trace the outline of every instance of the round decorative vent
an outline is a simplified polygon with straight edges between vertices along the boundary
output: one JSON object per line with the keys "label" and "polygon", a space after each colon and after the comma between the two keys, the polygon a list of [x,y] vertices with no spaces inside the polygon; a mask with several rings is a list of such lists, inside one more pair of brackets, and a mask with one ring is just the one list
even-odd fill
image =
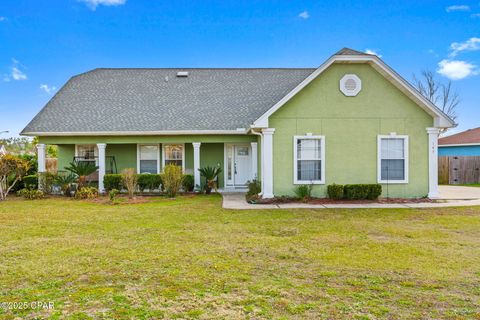
{"label": "round decorative vent", "polygon": [[341,78],[340,83],[340,89],[342,93],[346,96],[356,96],[361,90],[361,81],[359,77],[354,74],[346,74]]}

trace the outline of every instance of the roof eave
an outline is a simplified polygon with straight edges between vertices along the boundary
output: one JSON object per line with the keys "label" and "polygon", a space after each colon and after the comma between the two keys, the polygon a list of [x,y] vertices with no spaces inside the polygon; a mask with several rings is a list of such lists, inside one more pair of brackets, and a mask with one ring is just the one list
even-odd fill
{"label": "roof eave", "polygon": [[22,131],[20,135],[29,136],[144,136],[167,135],[244,135],[248,134],[248,129],[240,128],[235,130],[177,130],[155,131],[105,131],[83,132],[24,132]]}

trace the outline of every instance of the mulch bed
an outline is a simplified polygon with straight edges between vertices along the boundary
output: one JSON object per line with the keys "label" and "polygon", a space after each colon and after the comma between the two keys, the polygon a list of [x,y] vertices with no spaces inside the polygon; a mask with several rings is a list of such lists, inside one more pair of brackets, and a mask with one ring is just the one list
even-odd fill
{"label": "mulch bed", "polygon": [[280,197],[282,198],[262,199],[257,199],[251,203],[258,204],[277,204],[294,203],[317,204],[381,204],[392,204],[415,203],[430,203],[434,202],[433,200],[426,198],[411,199],[397,198],[383,198],[375,200],[335,200],[327,198],[313,198],[307,201],[303,201],[298,199],[292,198]]}

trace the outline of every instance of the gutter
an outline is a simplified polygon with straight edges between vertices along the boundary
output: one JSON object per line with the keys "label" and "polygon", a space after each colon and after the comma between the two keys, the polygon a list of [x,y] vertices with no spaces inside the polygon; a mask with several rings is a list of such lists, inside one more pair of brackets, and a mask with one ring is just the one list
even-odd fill
{"label": "gutter", "polygon": [[99,131],[77,132],[22,132],[19,134],[26,136],[140,136],[163,135],[231,135],[244,135],[249,134],[247,130],[243,128],[239,128],[235,130],[177,130],[155,131]]}

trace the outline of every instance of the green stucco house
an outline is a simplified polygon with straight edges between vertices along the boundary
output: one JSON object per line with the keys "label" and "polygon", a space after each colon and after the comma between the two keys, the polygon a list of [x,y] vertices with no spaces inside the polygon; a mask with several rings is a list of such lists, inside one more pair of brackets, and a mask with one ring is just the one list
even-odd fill
{"label": "green stucco house", "polygon": [[201,184],[198,168],[209,165],[223,167],[223,174],[219,182],[221,189],[244,189],[247,181],[257,178],[261,181],[263,198],[292,194],[297,184],[313,184],[313,195],[324,198],[327,184],[381,183],[385,194],[394,197],[438,197],[437,178],[437,142],[439,130],[452,127],[454,123],[378,57],[345,48],[333,55],[318,68],[306,69],[289,68],[267,69],[97,69],[72,77],[23,130],[22,135],[38,136],[39,172],[45,171],[45,147],[49,144],[58,145],[58,167],[62,170],[71,160],[95,161],[99,167],[99,188],[103,191],[103,175],[132,167],[140,173],[159,173],[165,164],[172,163],[182,166],[185,172],[194,174],[196,185]]}

